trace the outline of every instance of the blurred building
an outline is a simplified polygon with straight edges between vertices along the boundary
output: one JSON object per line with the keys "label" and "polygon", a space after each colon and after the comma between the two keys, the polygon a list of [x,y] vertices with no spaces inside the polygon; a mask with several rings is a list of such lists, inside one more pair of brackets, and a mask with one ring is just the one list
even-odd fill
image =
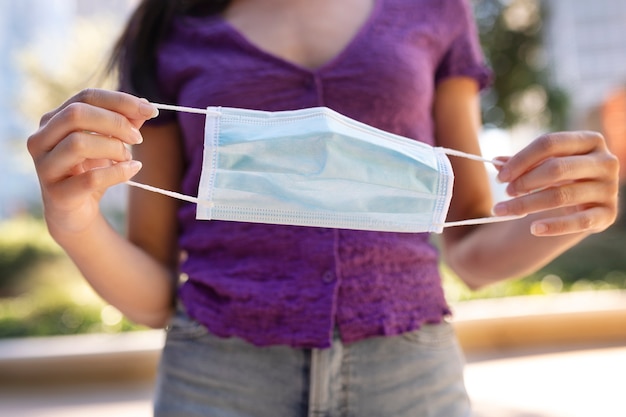
{"label": "blurred building", "polygon": [[626,0],[542,0],[547,4],[548,15],[546,19],[546,45],[550,67],[555,83],[567,92],[571,101],[570,128],[599,128],[597,111],[614,92],[626,86]]}

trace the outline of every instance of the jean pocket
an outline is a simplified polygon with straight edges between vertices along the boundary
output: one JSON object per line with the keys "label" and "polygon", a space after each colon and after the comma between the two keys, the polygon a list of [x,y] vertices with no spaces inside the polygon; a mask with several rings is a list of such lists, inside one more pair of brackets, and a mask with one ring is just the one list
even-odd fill
{"label": "jean pocket", "polygon": [[204,325],[189,317],[182,307],[178,307],[175,313],[170,320],[166,328],[167,337],[173,339],[195,339],[207,335],[208,332]]}
{"label": "jean pocket", "polygon": [[402,334],[401,337],[408,342],[431,349],[445,349],[455,347],[457,343],[454,329],[450,323],[446,322],[435,324],[423,324],[419,329]]}

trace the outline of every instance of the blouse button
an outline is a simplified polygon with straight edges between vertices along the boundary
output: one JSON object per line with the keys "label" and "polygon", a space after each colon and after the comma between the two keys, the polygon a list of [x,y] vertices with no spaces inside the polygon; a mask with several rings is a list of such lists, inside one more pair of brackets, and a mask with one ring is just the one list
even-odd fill
{"label": "blouse button", "polygon": [[335,278],[334,274],[330,271],[327,271],[323,274],[322,279],[325,283],[330,283],[334,281],[335,279]]}

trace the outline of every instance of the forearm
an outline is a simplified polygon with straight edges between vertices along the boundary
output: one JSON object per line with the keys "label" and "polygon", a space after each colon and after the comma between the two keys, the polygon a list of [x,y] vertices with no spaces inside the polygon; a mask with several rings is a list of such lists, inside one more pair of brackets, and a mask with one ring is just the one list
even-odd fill
{"label": "forearm", "polygon": [[536,220],[536,216],[530,215],[518,220],[480,226],[468,233],[451,247],[446,248],[445,255],[445,261],[470,288],[475,289],[506,279],[522,277],[536,271],[585,238],[589,233],[576,233],[558,236],[534,236],[530,231],[532,222]]}
{"label": "forearm", "polygon": [[51,230],[52,235],[64,249],[89,283],[101,297],[117,308],[132,321],[152,327],[163,327],[172,310],[175,286],[175,271],[167,267],[133,244],[114,230],[103,217],[99,215],[90,227],[80,232],[70,233]]}

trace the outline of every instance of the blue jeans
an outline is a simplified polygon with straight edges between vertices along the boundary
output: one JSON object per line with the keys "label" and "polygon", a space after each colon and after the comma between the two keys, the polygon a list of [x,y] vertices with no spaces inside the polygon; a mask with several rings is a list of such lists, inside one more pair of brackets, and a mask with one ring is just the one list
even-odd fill
{"label": "blue jeans", "polygon": [[155,402],[155,417],[213,416],[218,417],[412,417],[466,417],[470,415],[470,407],[463,380],[463,359],[452,328],[448,323],[424,326],[420,330],[393,337],[377,337],[345,345],[336,334],[330,349],[297,349],[285,346],[257,347],[239,338],[219,338],[210,334],[203,326],[192,320],[183,311],[178,311],[168,328],[166,341],[159,369]]}

